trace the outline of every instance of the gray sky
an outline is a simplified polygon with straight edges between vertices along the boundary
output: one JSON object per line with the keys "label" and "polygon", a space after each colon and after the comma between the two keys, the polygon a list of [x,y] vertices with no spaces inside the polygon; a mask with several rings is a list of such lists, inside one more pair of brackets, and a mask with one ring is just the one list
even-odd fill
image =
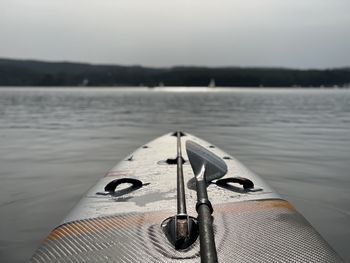
{"label": "gray sky", "polygon": [[17,58],[29,58],[49,60],[66,60],[96,63],[135,64],[150,66],[194,65],[221,66],[276,66],[306,68],[317,68],[350,66],[350,0],[184,0],[0,0],[0,57]]}

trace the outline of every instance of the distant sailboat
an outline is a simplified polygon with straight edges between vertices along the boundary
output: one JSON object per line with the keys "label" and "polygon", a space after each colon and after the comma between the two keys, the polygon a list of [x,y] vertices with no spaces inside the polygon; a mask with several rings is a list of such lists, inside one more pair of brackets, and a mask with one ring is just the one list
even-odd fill
{"label": "distant sailboat", "polygon": [[78,85],[80,86],[84,86],[82,87],[87,86],[88,86],[89,82],[89,79],[88,78],[84,78],[83,81]]}
{"label": "distant sailboat", "polygon": [[208,86],[208,87],[213,88],[217,87],[216,86],[215,79],[212,78],[209,83]]}

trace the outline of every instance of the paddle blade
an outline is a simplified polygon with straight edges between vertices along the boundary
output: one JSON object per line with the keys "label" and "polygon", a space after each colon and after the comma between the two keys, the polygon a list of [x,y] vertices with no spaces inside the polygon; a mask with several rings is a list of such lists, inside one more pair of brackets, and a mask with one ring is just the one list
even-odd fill
{"label": "paddle blade", "polygon": [[224,176],[227,172],[227,166],[225,162],[221,158],[205,148],[199,144],[192,141],[186,141],[186,149],[189,160],[193,171],[195,176],[199,174],[204,165],[205,169],[205,181],[208,182],[218,179]]}

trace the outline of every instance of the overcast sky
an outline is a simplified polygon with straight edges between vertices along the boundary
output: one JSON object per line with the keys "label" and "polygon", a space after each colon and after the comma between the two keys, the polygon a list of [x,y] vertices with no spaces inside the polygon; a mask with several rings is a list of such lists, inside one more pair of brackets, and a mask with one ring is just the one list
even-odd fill
{"label": "overcast sky", "polygon": [[350,0],[131,0],[0,0],[0,57],[15,58],[29,58],[59,61],[64,60],[96,63],[135,64],[150,66],[194,65],[221,66],[275,66],[305,68],[321,68],[350,66]]}

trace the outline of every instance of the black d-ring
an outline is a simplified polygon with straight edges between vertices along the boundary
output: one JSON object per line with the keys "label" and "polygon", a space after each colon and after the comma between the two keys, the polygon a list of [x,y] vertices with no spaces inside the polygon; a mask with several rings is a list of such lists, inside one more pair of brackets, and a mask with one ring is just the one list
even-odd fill
{"label": "black d-ring", "polygon": [[105,186],[104,190],[107,192],[115,192],[116,187],[121,184],[128,183],[132,185],[126,189],[135,190],[141,188],[143,185],[141,181],[136,179],[130,178],[123,178],[121,179],[117,179],[112,181]]}
{"label": "black d-ring", "polygon": [[[140,188],[145,185],[147,185],[150,183],[144,184],[139,180],[131,178],[122,178],[120,179],[116,179],[110,182],[106,185],[104,189],[106,191],[102,192],[98,192],[95,194],[105,196],[110,195],[114,197],[118,197],[127,194]],[[129,187],[119,190],[116,191],[116,188],[120,185],[125,183],[130,184],[131,184]]]}
{"label": "black d-ring", "polygon": [[230,177],[232,178],[228,178],[217,180],[216,183],[217,185],[223,187],[227,187],[229,183],[237,183],[244,186],[242,187],[246,190],[254,188],[254,183],[250,180],[246,178],[242,177]]}

